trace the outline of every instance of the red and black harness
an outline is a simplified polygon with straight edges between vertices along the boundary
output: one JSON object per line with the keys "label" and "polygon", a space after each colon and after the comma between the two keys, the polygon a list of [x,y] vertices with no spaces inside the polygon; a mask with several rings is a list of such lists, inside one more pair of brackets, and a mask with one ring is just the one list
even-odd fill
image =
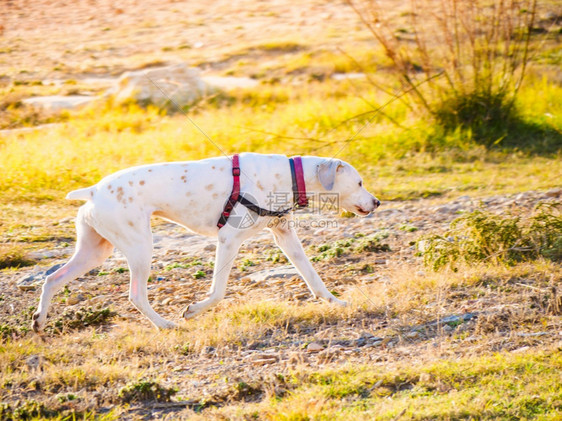
{"label": "red and black harness", "polygon": [[240,191],[240,175],[241,173],[239,161],[239,155],[235,154],[232,158],[232,163],[233,187],[232,192],[226,204],[217,224],[219,229],[226,225],[228,219],[236,203],[240,203],[250,210],[261,216],[281,217],[297,207],[304,207],[308,206],[308,200],[306,196],[306,191],[301,157],[297,156],[289,159],[292,179],[293,199],[293,206],[287,209],[276,211],[267,210],[260,207],[249,200],[243,197]]}

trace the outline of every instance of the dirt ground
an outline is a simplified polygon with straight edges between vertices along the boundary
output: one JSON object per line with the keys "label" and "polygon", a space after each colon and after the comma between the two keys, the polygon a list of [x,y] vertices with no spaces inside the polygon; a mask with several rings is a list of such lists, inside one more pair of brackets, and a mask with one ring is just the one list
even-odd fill
{"label": "dirt ground", "polygon": [[[560,317],[545,317],[541,308],[530,310],[548,291],[549,280],[530,274],[526,277],[517,276],[497,281],[510,288],[510,294],[491,291],[484,280],[471,287],[444,289],[443,296],[435,296],[426,307],[393,316],[393,303],[388,303],[386,311],[372,311],[368,296],[375,291],[385,291],[405,276],[418,282],[431,274],[421,264],[411,243],[425,233],[442,232],[459,212],[472,210],[478,207],[498,213],[517,207],[519,213],[529,212],[539,201],[560,200],[562,189],[546,192],[532,192],[475,199],[464,195],[452,202],[436,204],[429,199],[383,206],[374,216],[367,218],[340,218],[336,216],[300,215],[300,235],[310,257],[321,255],[317,246],[384,232],[390,251],[343,252],[341,256],[317,260],[314,264],[330,290],[354,299],[356,305],[364,301],[365,309],[350,317],[337,318],[303,328],[287,326],[285,330],[273,330],[245,343],[216,348],[209,346],[149,363],[167,371],[170,384],[180,387],[181,395],[190,397],[186,401],[167,404],[154,403],[131,407],[129,415],[158,417],[179,411],[202,410],[201,401],[210,406],[219,406],[236,401],[259,401],[265,392],[263,388],[249,389],[234,396],[231,385],[217,382],[217,378],[229,378],[248,385],[265,384],[272,388],[288,387],[273,380],[277,374],[304,367],[318,369],[351,363],[379,365],[408,360],[413,363],[438,358],[457,358],[491,352],[526,350],[530,347],[544,347],[562,343]],[[152,279],[149,285],[149,297],[155,308],[162,315],[176,321],[187,304],[204,298],[210,286],[214,245],[213,240],[192,235],[171,224],[156,224],[155,229],[155,246]],[[264,279],[263,270],[283,271],[289,264],[282,258],[276,260],[276,249],[269,234],[265,232],[243,245],[231,275],[226,298],[212,311],[225,312],[235,304],[260,301],[287,302],[302,306],[314,301],[301,279],[296,275]],[[90,308],[110,308],[118,314],[112,323],[149,327],[149,323],[128,301],[128,276],[124,259],[117,251],[102,267],[70,283],[67,289],[55,298],[49,317],[46,338],[58,336],[53,327],[75,314]],[[40,282],[22,292],[17,285],[23,278],[65,261],[72,252],[73,246],[61,241],[61,246],[34,252],[40,265],[3,275],[2,305],[0,309],[0,321],[23,331],[29,326],[31,314],[40,294]],[[81,401],[87,408],[110,409],[115,392],[109,389]],[[118,334],[111,323],[97,329],[110,336]],[[38,398],[37,393],[26,391],[19,398]],[[337,223],[337,228],[322,228],[329,223]],[[71,225],[71,218],[61,223]],[[200,280],[193,275],[201,273]],[[315,305],[327,306],[319,301]]]}
{"label": "dirt ground", "polygon": [[[256,1],[250,0],[233,1],[215,0],[203,3],[195,1],[163,1],[149,0],[140,2],[131,0],[116,3],[112,1],[64,1],[41,0],[33,1],[6,1],[0,9],[1,35],[6,46],[0,52],[0,75],[23,79],[56,79],[94,75],[118,74],[126,70],[169,62],[185,61],[189,63],[216,62],[244,48],[276,40],[284,40],[308,44],[336,44],[357,39],[358,33],[349,34],[349,27],[360,29],[358,19],[352,10],[338,1],[315,1],[299,2],[283,0]],[[41,44],[46,48],[36,48]]]}
{"label": "dirt ground", "polygon": [[[362,219],[302,214],[299,235],[310,257],[318,257],[313,264],[329,289],[351,299],[364,309],[349,317],[331,317],[320,323],[274,330],[241,344],[221,347],[196,347],[197,352],[187,351],[151,359],[149,370],[166,373],[169,384],[180,388],[180,395],[190,398],[182,403],[132,405],[128,417],[177,415],[205,404],[220,406],[233,401],[258,401],[269,391],[251,385],[266,384],[280,396],[288,385],[275,383],[276,374],[300,368],[317,369],[355,363],[379,366],[406,361],[416,364],[437,358],[450,359],[503,351],[523,351],[562,344],[562,323],[559,316],[548,316],[544,298],[561,275],[530,273],[475,282],[471,287],[447,289],[441,296],[435,296],[423,307],[397,314],[391,302],[383,309],[370,303],[370,293],[391,291],[393,283],[433,279],[411,245],[421,235],[434,232],[442,233],[459,213],[481,207],[499,213],[515,208],[528,213],[541,200],[562,200],[562,189],[545,192],[531,192],[490,197],[463,196],[446,203],[429,199],[384,204],[372,217]],[[192,1],[77,0],[5,0],[0,7],[0,79],[33,81],[112,77],[128,70],[183,61],[210,71],[220,69],[222,63],[243,50],[272,42],[309,44],[333,49],[368,39],[354,12],[341,1],[319,0],[300,2],[289,0]],[[205,297],[211,284],[214,240],[195,236],[172,224],[159,223],[154,226],[155,247],[149,297],[157,312],[177,322],[184,307]],[[76,333],[63,324],[75,314],[88,309],[110,308],[117,316],[93,332],[115,337],[124,329],[151,328],[150,323],[128,302],[128,273],[125,260],[117,251],[103,266],[74,281],[54,299],[49,316],[46,340],[57,340],[56,324],[60,320],[65,336]],[[330,311],[327,305],[312,298],[303,281],[296,275],[266,277],[263,271],[290,270],[288,262],[280,255],[267,232],[244,244],[235,262],[225,299],[213,311],[225,313],[235,305],[260,301],[287,302],[298,306],[315,305]],[[37,266],[5,271],[0,275],[0,324],[13,330],[0,332],[7,338],[33,337],[28,330],[40,293],[40,282],[20,288],[21,280],[67,261],[74,249],[73,218],[69,216],[57,222],[57,232],[64,232],[54,247],[38,248],[32,253]],[[344,247],[341,256],[322,259],[319,246],[383,233],[389,250],[356,252]],[[81,410],[107,411],[114,404],[115,390],[109,389],[94,393],[78,392]],[[4,401],[58,399],[33,389],[10,390]],[[221,377],[252,386],[234,395],[231,386],[217,381]],[[146,364],[140,348],[132,364]],[[389,9],[398,14],[397,2],[389,2]],[[497,281],[507,293],[493,289]],[[153,340],[160,340],[155,330]]]}

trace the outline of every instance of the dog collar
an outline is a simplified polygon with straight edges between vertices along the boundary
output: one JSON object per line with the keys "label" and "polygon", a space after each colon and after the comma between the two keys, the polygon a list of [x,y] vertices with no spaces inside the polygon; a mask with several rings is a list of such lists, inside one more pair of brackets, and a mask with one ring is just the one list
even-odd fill
{"label": "dog collar", "polygon": [[304,179],[304,173],[302,164],[302,160],[300,156],[296,156],[289,159],[292,179],[293,199],[293,204],[299,207],[304,207],[308,206],[308,200],[306,194],[306,187]]}

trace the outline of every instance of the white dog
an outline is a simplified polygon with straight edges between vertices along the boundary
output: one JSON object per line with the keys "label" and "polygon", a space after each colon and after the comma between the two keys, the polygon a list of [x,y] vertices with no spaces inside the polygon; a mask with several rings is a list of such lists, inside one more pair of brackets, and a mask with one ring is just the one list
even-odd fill
{"label": "white dog", "polygon": [[[280,216],[292,208],[292,203],[282,203],[269,207],[280,214],[260,216],[241,203],[235,203],[234,211],[238,215],[219,229],[217,223],[233,190],[236,179],[233,175],[233,159],[225,156],[197,161],[156,164],[130,168],[110,175],[94,186],[69,193],[67,198],[87,201],[79,210],[76,221],[77,241],[75,253],[65,265],[45,279],[37,312],[33,316],[33,330],[43,330],[52,296],[66,283],[102,264],[116,247],[125,255],[130,269],[130,300],[157,328],[173,328],[176,324],[163,318],[152,309],[147,297],[147,283],[150,273],[153,247],[150,221],[151,215],[156,215],[179,224],[197,233],[218,238],[212,285],[208,298],[187,307],[183,315],[188,320],[214,305],[224,297],[228,279],[234,259],[242,242],[261,229],[268,228],[273,232],[277,244],[296,268],[313,294],[329,302],[346,305],[329,292],[306,256],[294,228],[286,222],[291,218],[290,213]],[[318,194],[328,192],[339,195],[339,206],[364,217],[380,205],[380,201],[364,189],[359,173],[350,165],[339,160],[308,156],[302,158],[302,176],[308,193]],[[253,203],[259,206],[271,201],[271,194],[294,192],[294,173],[286,156],[245,153],[239,156],[241,174],[239,180],[240,191],[244,197],[250,197]],[[253,223],[239,223],[249,219]]]}

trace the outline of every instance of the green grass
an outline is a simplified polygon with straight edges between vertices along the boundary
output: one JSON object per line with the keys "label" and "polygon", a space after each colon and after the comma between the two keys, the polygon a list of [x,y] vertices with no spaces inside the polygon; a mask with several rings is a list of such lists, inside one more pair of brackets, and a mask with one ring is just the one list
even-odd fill
{"label": "green grass", "polygon": [[[423,197],[467,191],[489,193],[520,190],[523,183],[527,189],[542,189],[556,186],[562,174],[559,156],[562,122],[562,88],[544,80],[537,80],[523,89],[519,106],[527,124],[519,130],[517,136],[527,136],[526,145],[519,147],[499,142],[491,152],[476,143],[467,130],[444,134],[429,123],[411,115],[401,103],[393,102],[384,111],[402,124],[400,129],[379,115],[350,143],[345,142],[365,125],[370,115],[350,119],[371,109],[362,99],[348,94],[348,82],[326,82],[291,88],[272,86],[231,95],[227,102],[210,102],[202,104],[190,114],[200,127],[227,153],[249,150],[263,153],[310,154],[329,156],[336,154],[356,165],[365,176],[367,186],[385,200]],[[180,114],[169,116],[154,108],[143,109],[136,106],[116,107],[110,104],[73,114],[65,124],[48,132],[36,132],[0,137],[0,163],[3,173],[0,183],[0,197],[4,203],[60,201],[69,190],[96,183],[104,176],[119,169],[141,163],[194,159],[217,155],[221,152]],[[363,97],[374,103],[381,103],[386,99],[365,83]]]}
{"label": "green grass", "polygon": [[345,420],[349,419],[366,420],[390,420],[399,418],[416,420],[435,419],[533,419],[555,420],[562,416],[562,392],[559,386],[559,371],[562,367],[562,357],[558,351],[550,350],[531,355],[499,354],[492,356],[412,365],[395,365],[377,368],[370,366],[350,365],[346,367],[315,372],[311,371],[296,371],[285,381],[292,391],[281,397],[274,396],[258,405],[233,406],[215,411],[214,415],[228,417],[235,414],[239,417],[274,420]]}

